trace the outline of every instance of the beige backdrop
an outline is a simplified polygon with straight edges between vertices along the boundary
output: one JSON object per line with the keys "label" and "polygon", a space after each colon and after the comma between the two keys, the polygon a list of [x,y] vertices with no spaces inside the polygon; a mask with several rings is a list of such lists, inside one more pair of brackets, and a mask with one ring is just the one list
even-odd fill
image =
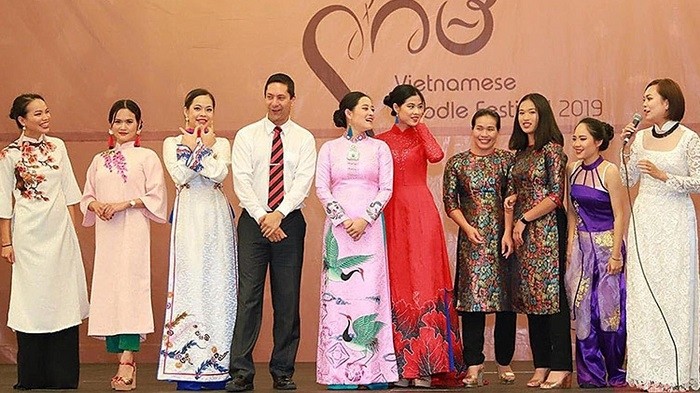
{"label": "beige backdrop", "polygon": [[[263,83],[269,74],[283,70],[296,80],[298,97],[292,117],[315,133],[318,146],[339,134],[330,121],[339,97],[349,90],[363,90],[374,98],[378,111],[377,132],[392,125],[387,108],[381,108],[381,99],[397,83],[413,83],[422,88],[429,106],[425,119],[449,155],[469,148],[468,120],[477,108],[492,105],[505,116],[500,145],[506,146],[518,98],[531,91],[541,92],[549,98],[563,132],[568,135],[580,117],[596,116],[621,128],[640,107],[643,88],[654,77],[672,77],[684,88],[687,105],[685,124],[700,130],[700,28],[697,23],[700,1],[609,1],[491,0],[448,1],[381,0],[229,1],[131,0],[91,1],[0,0],[0,75],[0,108],[8,114],[12,99],[23,91],[44,94],[52,111],[52,134],[66,140],[78,181],[82,184],[91,157],[105,147],[108,108],[117,98],[134,98],[144,110],[146,145],[160,153],[162,140],[181,124],[183,94],[195,87],[209,87],[217,97],[216,132],[233,139],[235,130],[264,116]],[[298,361],[315,360],[322,223],[324,216],[316,197],[311,195],[304,212],[309,223],[302,291],[302,339]],[[167,278],[169,225],[153,225],[153,302],[157,329],[145,345],[140,361],[155,361],[160,339]],[[11,268],[0,266],[0,362],[15,361],[15,335],[5,327]],[[83,336],[81,351],[83,362],[110,361],[101,342]],[[259,361],[267,361],[272,343],[268,296],[262,333],[254,357]],[[78,229],[86,268],[90,277],[94,244],[92,229]],[[429,184],[440,207],[442,164],[429,167]],[[519,322],[517,359],[529,358],[525,323]],[[5,145],[18,134],[9,118],[0,128],[0,144]],[[444,219],[450,254],[454,255],[456,236],[455,225]],[[237,205],[230,178],[226,182],[227,195]],[[620,146],[616,141],[608,153],[612,159]],[[175,193],[170,183],[170,200]]]}

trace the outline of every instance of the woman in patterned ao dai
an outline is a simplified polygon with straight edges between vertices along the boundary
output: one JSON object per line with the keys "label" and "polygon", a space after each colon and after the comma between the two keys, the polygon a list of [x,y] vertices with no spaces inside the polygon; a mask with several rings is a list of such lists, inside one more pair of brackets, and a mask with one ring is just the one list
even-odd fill
{"label": "woman in patterned ao dai", "polygon": [[576,127],[572,138],[574,153],[579,160],[568,165],[571,204],[568,210],[568,262],[566,274],[566,284],[572,318],[576,332],[576,363],[578,386],[588,388],[626,386],[624,364],[626,334],[625,323],[625,277],[622,271],[625,256],[623,240],[625,195],[617,167],[600,156],[600,152],[606,150],[614,132],[612,126],[592,118],[584,118]]}
{"label": "woman in patterned ao dai", "polygon": [[325,143],[320,149],[317,166],[316,180],[317,194],[327,214],[324,231],[323,264],[317,362],[317,383],[328,385],[328,389],[357,389],[361,384],[373,389],[387,388],[389,382],[397,382],[398,376],[392,338],[390,301],[383,213],[383,209],[391,196],[393,169],[390,150],[384,142],[366,136],[372,125],[374,109],[370,98],[359,92],[351,92],[344,97],[333,117],[335,125],[347,129],[342,137]]}
{"label": "woman in patterned ao dai", "polygon": [[78,327],[88,315],[87,284],[75,226],[80,193],[64,143],[60,139],[48,136],[51,115],[44,99],[36,94],[23,94],[14,100],[10,116],[22,131],[19,138],[0,151],[0,235],[2,243],[2,257],[12,264],[12,278],[7,325],[16,332],[18,346],[17,361],[18,381],[14,389],[76,389],[79,381],[79,336]]}
{"label": "woman in patterned ao dai", "polygon": [[172,216],[168,293],[163,338],[158,367],[158,379],[176,381],[179,390],[224,389],[228,377],[229,351],[236,318],[238,272],[233,212],[220,186],[228,174],[231,150],[228,140],[215,136],[213,125],[215,103],[213,95],[205,89],[194,89],[186,95],[184,110],[186,125],[179,136],[166,138],[163,147],[163,156],[166,168],[178,189]]}
{"label": "woman in patterned ao dai", "polygon": [[514,208],[514,215],[517,219],[513,228],[513,239],[515,246],[514,280],[512,300],[514,311],[526,313],[528,318],[529,335],[535,371],[527,386],[548,389],[571,386],[572,357],[571,351],[570,320],[564,280],[566,245],[566,216],[563,209],[566,178],[566,156],[563,151],[563,137],[556,123],[549,101],[537,92],[525,96],[520,100],[509,145],[515,152],[515,162],[511,172],[513,187],[517,197]]}
{"label": "woman in patterned ao dai", "polygon": [[467,376],[462,382],[468,387],[483,386],[484,362],[485,358],[483,352],[486,314],[495,312],[494,342],[499,381],[504,384],[514,384],[515,375],[510,367],[515,348],[516,314],[512,312],[510,294],[511,277],[508,259],[513,249],[511,232],[512,224],[512,213],[507,221],[503,207],[504,199],[510,194],[508,180],[513,161],[513,153],[495,148],[501,121],[499,114],[491,109],[480,109],[472,117],[471,147],[468,151],[457,154],[448,160],[444,170],[443,193],[444,208],[448,215],[459,227],[455,289],[456,309],[461,313],[464,361],[468,368]]}
{"label": "woman in patterned ao dai", "polygon": [[[644,93],[643,104],[645,119],[652,127],[639,131],[639,135],[622,149],[621,181],[631,187],[639,181],[639,191],[634,203],[628,235],[627,294],[627,381],[630,386],[651,391],[700,390],[700,303],[698,287],[698,259],[696,213],[690,193],[700,193],[700,139],[695,132],[680,124],[686,110],[683,94],[677,83],[669,79],[661,79],[650,82]],[[625,128],[623,136],[635,135],[635,126],[630,123]]]}
{"label": "woman in patterned ao dai", "polygon": [[112,388],[118,390],[131,390],[136,388],[136,368],[134,353],[140,351],[140,341],[145,339],[145,335],[154,331],[153,313],[151,303],[151,289],[150,220],[164,224],[167,213],[167,201],[163,169],[159,158],[154,151],[140,146],[141,118],[141,108],[132,100],[118,100],[110,109],[108,118],[110,125],[110,149],[96,155],[88,169],[81,205],[84,226],[95,226],[95,253],[91,297],[91,313],[88,325],[88,335],[106,340],[107,351],[119,355],[119,367],[111,382]]}

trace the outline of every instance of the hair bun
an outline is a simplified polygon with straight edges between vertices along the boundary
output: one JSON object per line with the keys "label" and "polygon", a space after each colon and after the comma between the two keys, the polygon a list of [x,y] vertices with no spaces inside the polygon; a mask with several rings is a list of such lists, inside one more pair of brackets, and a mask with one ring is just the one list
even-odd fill
{"label": "hair bun", "polygon": [[383,100],[384,105],[389,107],[392,108],[393,106],[393,104],[390,93],[389,95],[386,95]]}
{"label": "hair bun", "polygon": [[341,128],[346,128],[347,126],[346,120],[344,112],[339,109],[338,109],[334,111],[333,116],[333,121],[335,126]]}
{"label": "hair bun", "polygon": [[614,136],[614,128],[609,123],[603,122],[604,135],[604,139],[607,141],[613,140]]}

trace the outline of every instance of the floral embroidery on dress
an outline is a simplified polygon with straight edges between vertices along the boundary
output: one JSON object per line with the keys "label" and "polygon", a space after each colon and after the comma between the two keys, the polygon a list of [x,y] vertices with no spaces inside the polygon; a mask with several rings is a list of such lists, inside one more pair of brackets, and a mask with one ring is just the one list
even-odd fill
{"label": "floral embroidery on dress", "polygon": [[[21,148],[17,147],[21,152],[21,159],[28,168],[37,168],[40,166],[46,166],[55,170],[60,168],[54,164],[54,158],[48,154],[51,152],[55,151],[56,147],[53,143],[42,141],[37,143],[23,142]],[[42,161],[37,152],[37,147],[40,154],[46,157]]]}
{"label": "floral embroidery on dress", "polygon": [[604,247],[608,249],[611,249],[613,245],[613,232],[611,231],[606,231],[595,235],[594,238],[594,242],[598,245],[602,247]]}
{"label": "floral embroidery on dress", "polygon": [[610,317],[605,319],[605,321],[608,325],[608,329],[605,330],[614,332],[618,330],[620,324],[621,318],[621,312],[619,307],[615,309]]}
{"label": "floral embroidery on dress", "polygon": [[16,188],[20,193],[23,198],[43,201],[47,201],[50,199],[44,195],[42,191],[38,189],[38,186],[45,181],[45,176],[38,174],[33,170],[23,165],[22,161],[19,161],[15,167]]}
{"label": "floral embroidery on dress", "polygon": [[[451,300],[449,293],[436,295],[436,301],[423,304],[424,305],[409,304],[403,300],[392,304],[392,318],[395,326],[394,339],[399,375],[431,375],[436,373],[435,366],[448,363],[447,355],[449,344],[459,342],[459,322],[449,317],[448,304]],[[462,370],[461,359],[455,358],[455,369]]]}
{"label": "floral embroidery on dress", "polygon": [[583,277],[580,282],[574,301],[575,304],[577,308],[581,306],[582,299],[584,298],[590,287],[590,282],[591,278],[589,277]]}
{"label": "floral embroidery on dress", "polygon": [[2,157],[4,157],[11,148],[20,151],[20,159],[15,165],[15,187],[23,198],[41,201],[49,201],[49,199],[38,186],[46,180],[45,175],[37,173],[36,169],[44,166],[54,170],[58,170],[59,166],[55,164],[55,159],[48,154],[56,150],[56,145],[50,142],[42,141],[36,143],[25,141],[20,146],[17,142],[13,142],[7,148],[3,150]]}
{"label": "floral embroidery on dress", "polygon": [[125,158],[120,150],[111,149],[106,151],[100,154],[104,160],[104,166],[112,173],[114,168],[121,177],[126,184],[127,180],[127,171],[126,162]]}
{"label": "floral embroidery on dress", "polygon": [[44,141],[40,143],[39,143],[38,147],[42,155],[47,155],[51,152],[55,151],[56,147],[54,143],[48,141]]}

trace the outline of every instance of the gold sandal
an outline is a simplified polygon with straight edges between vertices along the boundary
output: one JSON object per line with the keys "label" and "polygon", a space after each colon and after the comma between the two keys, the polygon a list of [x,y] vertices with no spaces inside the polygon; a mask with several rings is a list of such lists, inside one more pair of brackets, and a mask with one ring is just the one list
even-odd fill
{"label": "gold sandal", "polygon": [[[551,369],[547,368],[541,368],[539,369],[535,369],[535,374],[527,383],[526,386],[532,388],[537,388],[541,386],[546,380]],[[544,374],[539,378],[538,379],[535,375],[536,375],[538,370],[544,370]]]}

